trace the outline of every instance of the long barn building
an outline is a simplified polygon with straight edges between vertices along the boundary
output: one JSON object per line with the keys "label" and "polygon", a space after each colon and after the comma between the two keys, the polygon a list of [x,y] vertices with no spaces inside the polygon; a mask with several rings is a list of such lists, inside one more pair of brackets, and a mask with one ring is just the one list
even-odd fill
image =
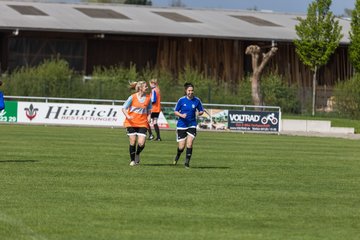
{"label": "long barn building", "polygon": [[[121,64],[127,66],[134,62],[139,69],[148,66],[167,69],[175,74],[187,65],[198,69],[220,81],[235,84],[251,71],[251,57],[245,54],[246,46],[254,44],[263,47],[265,52],[272,43],[276,43],[279,50],[267,67],[267,71],[275,71],[285,77],[290,85],[295,83],[304,88],[310,88],[312,84],[312,74],[300,61],[296,54],[293,40],[297,38],[294,25],[298,24],[297,16],[305,19],[306,15],[255,11],[207,9],[165,8],[116,4],[84,4],[50,3],[15,1],[0,1],[0,54],[1,72],[10,71],[21,66],[33,66],[45,59],[54,56],[59,56],[67,60],[72,68],[91,76],[94,66],[108,66]],[[353,70],[348,58],[350,20],[338,19],[342,28],[343,37],[340,45],[326,66],[322,67],[319,72],[319,86],[331,87],[338,81],[347,80],[352,74]]]}

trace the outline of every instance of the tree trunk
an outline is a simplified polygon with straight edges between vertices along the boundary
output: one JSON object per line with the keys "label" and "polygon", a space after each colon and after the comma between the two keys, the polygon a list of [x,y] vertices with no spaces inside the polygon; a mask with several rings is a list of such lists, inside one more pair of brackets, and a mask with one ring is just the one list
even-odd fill
{"label": "tree trunk", "polygon": [[253,72],[252,76],[251,77],[251,89],[253,104],[257,106],[258,106],[262,105],[260,91],[259,83],[260,81],[260,73],[258,72]]}
{"label": "tree trunk", "polygon": [[[251,77],[251,90],[253,103],[256,107],[257,106],[263,105],[260,87],[260,81],[262,72],[266,64],[270,59],[276,53],[278,49],[276,47],[272,46],[270,50],[266,53],[261,54],[261,50],[259,46],[255,45],[251,45],[246,48],[245,54],[253,56],[252,57],[252,65],[253,73]],[[259,64],[260,57],[262,57],[260,62]]]}
{"label": "tree trunk", "polygon": [[316,90],[317,82],[316,78],[317,72],[317,67],[316,65],[314,70],[313,77],[313,84],[312,99],[312,116],[315,116],[316,100]]}

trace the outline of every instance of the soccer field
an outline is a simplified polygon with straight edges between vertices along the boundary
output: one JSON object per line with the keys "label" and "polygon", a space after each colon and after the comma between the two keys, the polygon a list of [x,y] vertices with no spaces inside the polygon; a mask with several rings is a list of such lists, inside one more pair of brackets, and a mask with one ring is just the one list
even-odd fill
{"label": "soccer field", "polygon": [[141,166],[129,167],[128,141],[124,129],[39,126],[0,125],[0,239],[40,239],[88,240],[93,239],[162,239],[166,240],[231,239],[261,240],[268,239],[339,239],[343,240],[360,239],[360,141],[344,139],[213,132],[199,132],[195,145],[190,169],[185,169],[182,165],[185,153],[177,166],[171,165],[177,146],[174,131],[162,131],[162,142],[147,142],[141,157]]}

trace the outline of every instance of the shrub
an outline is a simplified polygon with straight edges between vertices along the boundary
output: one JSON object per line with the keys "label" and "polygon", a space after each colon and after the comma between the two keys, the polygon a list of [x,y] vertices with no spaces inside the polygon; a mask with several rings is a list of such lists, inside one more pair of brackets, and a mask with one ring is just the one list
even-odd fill
{"label": "shrub", "polygon": [[356,119],[360,119],[360,74],[356,74],[354,77],[346,81],[337,83],[334,89],[334,95],[335,99],[334,106],[335,110],[341,115],[350,117]]}
{"label": "shrub", "polygon": [[[95,67],[91,79],[84,81],[80,75],[73,72],[66,61],[61,59],[46,60],[37,67],[27,68],[24,67],[16,70],[4,80],[4,87],[6,95],[31,96],[66,97],[97,99],[113,99],[126,100],[131,93],[129,89],[129,82],[143,80],[147,82],[153,78],[157,78],[161,89],[162,102],[175,102],[184,94],[183,85],[186,82],[192,82],[195,86],[195,94],[205,103],[252,105],[251,88],[251,83],[249,77],[244,78],[237,86],[223,82],[219,82],[213,78],[209,78],[201,72],[188,66],[185,67],[183,71],[179,73],[178,78],[169,71],[164,69],[152,69],[148,67],[139,72],[134,64],[127,68],[120,65],[108,67]],[[296,97],[296,88],[286,86],[278,75],[268,75],[263,77],[262,86],[262,92],[265,105],[280,106],[283,112],[295,113],[299,111],[299,102]]]}
{"label": "shrub", "polygon": [[238,97],[241,105],[253,105],[251,91],[251,83],[250,76],[247,76],[239,83],[238,88]]}
{"label": "shrub", "polygon": [[141,75],[143,80],[149,82],[150,79],[155,78],[157,79],[161,90],[161,101],[168,101],[173,102],[177,101],[179,97],[183,94],[183,87],[179,84],[177,82],[169,71],[162,69],[154,69],[146,68],[142,71]]}
{"label": "shrub", "polygon": [[128,69],[120,65],[118,66],[112,66],[107,68],[103,67],[95,67],[91,79],[85,82],[84,86],[87,90],[88,98],[109,99],[121,99],[123,100],[128,98],[130,92],[129,87],[129,83],[134,81],[138,81],[139,74],[138,73],[135,65],[131,65]]}
{"label": "shrub", "polygon": [[76,75],[69,67],[68,63],[64,60],[58,59],[52,59],[48,60],[44,60],[41,64],[36,67],[23,67],[15,70],[9,75],[4,78],[7,85],[7,90],[11,95],[28,96],[69,97],[81,97],[80,87],[81,83],[80,76]]}
{"label": "shrub", "polygon": [[264,105],[273,106],[281,106],[282,112],[291,113],[300,113],[301,109],[300,102],[297,96],[297,90],[296,86],[287,87],[280,75],[270,74],[262,77],[261,88],[262,95],[263,97]]}
{"label": "shrub", "polygon": [[210,82],[204,75],[204,74],[195,69],[191,68],[190,66],[186,66],[182,72],[180,72],[179,77],[179,86],[180,84],[182,90],[181,91],[180,95],[184,94],[183,86],[185,82],[191,82],[195,87],[195,92],[198,97],[202,99],[202,101],[208,102],[209,98],[209,94]]}
{"label": "shrub", "polygon": [[250,86],[249,82],[242,81],[237,87],[227,83],[222,82],[218,82],[215,78],[208,78],[202,73],[195,69],[193,69],[188,66],[179,74],[179,85],[181,89],[180,95],[184,94],[183,93],[182,85],[186,82],[192,82],[195,86],[195,94],[205,103],[231,104],[243,104],[243,105],[251,103],[251,95]]}

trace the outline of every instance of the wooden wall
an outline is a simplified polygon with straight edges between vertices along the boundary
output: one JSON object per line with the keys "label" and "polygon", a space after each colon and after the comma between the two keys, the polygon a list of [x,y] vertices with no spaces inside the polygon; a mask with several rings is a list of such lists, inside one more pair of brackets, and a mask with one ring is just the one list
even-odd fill
{"label": "wooden wall", "polygon": [[221,81],[227,82],[235,84],[244,76],[244,52],[245,50],[243,41],[233,40],[201,39],[185,38],[172,38],[164,37],[159,39],[157,61],[158,67],[167,69],[176,74],[177,72],[181,71],[188,65],[193,67],[210,76],[212,76]]}
{"label": "wooden wall", "polygon": [[[245,54],[246,46],[254,44],[259,45],[263,51],[268,51],[271,45],[271,42],[212,39],[161,37],[159,40],[157,52],[157,67],[164,68],[170,70],[175,74],[183,69],[187,65],[194,67],[208,75],[216,77],[220,81],[235,84],[242,80],[244,76],[252,71],[250,62],[251,58]],[[302,88],[311,88],[312,84],[312,73],[309,68],[303,65],[296,54],[294,44],[289,42],[281,42],[277,43],[278,51],[268,64],[265,71],[278,73],[284,77],[289,85],[296,84]],[[318,82],[319,86],[333,86],[337,81],[341,81],[349,78],[352,73],[352,68],[348,58],[346,46],[340,46],[336,51],[327,64],[319,69]]]}
{"label": "wooden wall", "polygon": [[153,68],[156,62],[157,46],[157,41],[143,39],[135,38],[124,38],[118,39],[114,38],[110,39],[104,38],[106,39],[89,39],[87,42],[86,72],[86,73],[91,74],[93,70],[94,66],[102,66],[107,67],[117,65],[122,65],[126,67],[130,67],[130,64],[135,64],[139,70],[144,68],[148,65]]}
{"label": "wooden wall", "polygon": [[[106,35],[101,39],[92,34],[49,32],[35,32],[29,31],[15,37],[5,33],[0,33],[1,65],[2,71],[9,70],[9,62],[12,55],[28,56],[28,51],[18,52],[10,51],[9,39],[13,41],[23,39],[30,44],[34,39],[38,42],[54,42],[52,49],[47,55],[43,54],[35,57],[39,58],[52,55],[65,50],[71,54],[70,48],[77,49],[81,48],[85,51],[77,51],[81,56],[66,56],[70,59],[78,59],[75,67],[80,71],[90,75],[95,65],[108,66],[122,64],[127,67],[130,63],[135,63],[139,70],[147,66],[168,69],[176,76],[187,65],[199,70],[208,76],[214,77],[217,81],[229,83],[229,85],[237,85],[247,73],[251,73],[251,57],[245,54],[246,46],[254,44],[261,46],[264,51],[268,51],[271,44],[269,41],[247,41],[231,39],[191,38],[184,37],[154,36],[112,35]],[[303,88],[312,88],[312,74],[309,69],[300,62],[295,51],[295,45],[291,42],[277,42],[278,52],[270,61],[265,70],[283,75],[289,85],[294,83]],[[333,86],[336,82],[348,79],[352,74],[352,67],[347,56],[347,46],[340,46],[327,65],[320,68],[318,77],[320,86]],[[66,42],[66,47],[60,48],[58,42]],[[15,66],[20,67],[20,63]]]}
{"label": "wooden wall", "polygon": [[[279,49],[277,54],[274,57],[271,62],[271,69],[277,69],[278,73],[279,73],[287,78],[289,84],[295,83],[303,87],[312,87],[312,73],[307,66],[304,66],[298,57],[295,51],[295,46],[291,43],[281,43],[277,45]],[[338,81],[344,80],[349,78],[352,74],[352,67],[349,61],[346,46],[339,46],[335,53],[331,57],[326,65],[321,67],[318,72],[318,84],[322,86],[332,86]]]}

